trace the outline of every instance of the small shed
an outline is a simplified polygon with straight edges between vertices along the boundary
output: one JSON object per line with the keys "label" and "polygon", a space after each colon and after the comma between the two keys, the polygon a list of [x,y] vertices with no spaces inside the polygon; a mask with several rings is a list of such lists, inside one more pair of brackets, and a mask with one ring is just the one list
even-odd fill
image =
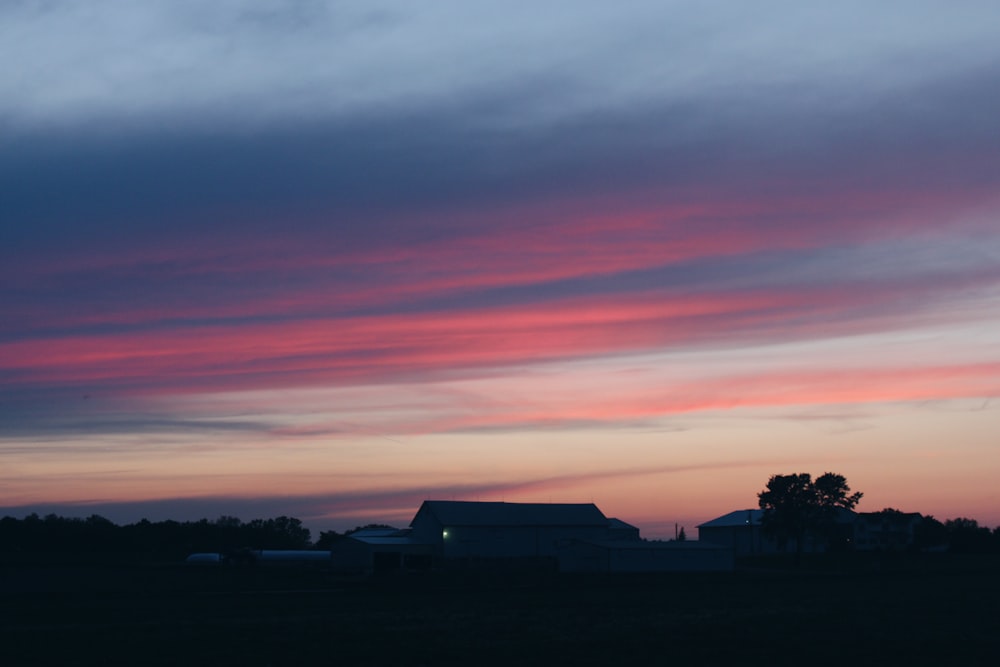
{"label": "small shed", "polygon": [[409,530],[379,529],[359,531],[354,533],[333,545],[332,556],[336,569],[347,572],[361,572],[366,573],[405,570],[411,571],[429,569],[431,565],[431,545],[420,543],[413,539]]}

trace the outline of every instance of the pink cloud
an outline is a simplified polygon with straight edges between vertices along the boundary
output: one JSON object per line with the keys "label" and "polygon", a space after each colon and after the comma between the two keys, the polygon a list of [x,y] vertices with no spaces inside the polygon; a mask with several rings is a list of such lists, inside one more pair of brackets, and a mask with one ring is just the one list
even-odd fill
{"label": "pink cloud", "polygon": [[[317,385],[344,385],[428,375],[441,376],[460,369],[486,369],[525,363],[689,347],[724,341],[729,345],[774,339],[825,336],[917,322],[921,314],[893,309],[901,296],[933,290],[932,286],[886,285],[860,290],[849,286],[681,295],[649,292],[610,297],[580,297],[549,303],[441,312],[224,326],[188,327],[164,330],[19,341],[0,345],[0,363],[21,385],[100,385],[111,391],[159,393]],[[859,309],[869,314],[858,318]]]}
{"label": "pink cloud", "polygon": [[411,224],[443,225],[460,231],[443,240],[399,244],[390,239],[347,245],[314,229],[264,238],[223,236],[206,230],[197,242],[167,239],[130,248],[126,254],[80,253],[16,268],[18,282],[56,276],[114,276],[120,281],[157,279],[154,302],[132,295],[64,299],[58,309],[45,300],[28,300],[10,308],[8,322],[49,329],[236,318],[307,316],[361,308],[393,307],[419,299],[500,287],[522,287],[573,279],[603,277],[703,260],[769,252],[807,250],[937,230],[942,216],[971,203],[935,193],[886,192],[875,194],[858,192],[751,198],[707,193],[671,204],[640,192],[633,198],[545,202],[491,211],[467,210],[443,214],[440,219],[414,214]]}

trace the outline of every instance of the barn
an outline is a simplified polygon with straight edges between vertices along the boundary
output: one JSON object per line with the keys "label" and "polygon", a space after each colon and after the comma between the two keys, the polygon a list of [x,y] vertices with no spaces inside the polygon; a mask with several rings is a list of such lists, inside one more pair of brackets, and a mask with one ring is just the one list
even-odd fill
{"label": "barn", "polygon": [[766,553],[778,553],[779,549],[776,542],[763,534],[762,527],[763,509],[747,509],[733,511],[698,526],[698,541],[730,547],[739,556]]}
{"label": "barn", "polygon": [[[699,540],[732,548],[737,556],[794,552],[796,547],[794,538],[787,540],[783,543],[766,533],[762,525],[764,511],[760,509],[745,509],[731,512],[699,525],[698,530]],[[807,534],[802,545],[804,553],[818,553],[826,551],[836,546],[842,547],[852,540],[856,514],[850,510],[838,508],[834,514],[833,527],[829,534]]]}
{"label": "barn", "polygon": [[613,523],[593,504],[551,504],[428,500],[422,504],[411,523],[410,535],[415,541],[430,545],[435,556],[445,559],[555,559],[560,547],[575,541],[601,541],[609,539],[612,534],[631,534],[622,522]]}

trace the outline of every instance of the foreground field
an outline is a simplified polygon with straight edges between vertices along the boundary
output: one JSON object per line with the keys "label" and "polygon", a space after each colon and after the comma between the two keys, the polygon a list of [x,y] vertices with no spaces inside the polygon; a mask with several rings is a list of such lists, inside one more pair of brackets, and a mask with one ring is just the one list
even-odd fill
{"label": "foreground field", "polygon": [[814,562],[797,572],[759,568],[730,574],[584,577],[532,574],[437,573],[345,581],[318,570],[249,568],[242,570],[184,568],[171,565],[3,565],[0,652],[3,665],[189,664],[220,665],[610,665],[636,659],[658,664],[941,665],[996,665],[1000,656],[1000,579],[997,558],[912,557],[894,561]]}

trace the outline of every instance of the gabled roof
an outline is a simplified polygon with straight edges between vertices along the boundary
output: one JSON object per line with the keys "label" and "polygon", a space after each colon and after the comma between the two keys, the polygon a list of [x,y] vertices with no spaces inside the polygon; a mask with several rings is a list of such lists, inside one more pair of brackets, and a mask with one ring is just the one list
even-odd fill
{"label": "gabled roof", "polygon": [[352,537],[356,539],[376,537],[396,537],[403,536],[410,531],[393,528],[366,528],[349,533],[347,536]]}
{"label": "gabled roof", "polygon": [[[745,509],[734,511],[697,526],[699,528],[714,528],[748,526],[760,526],[765,510],[757,509]],[[834,521],[839,524],[850,524],[856,515],[853,511],[843,508],[835,508]]]}
{"label": "gabled roof", "polygon": [[415,524],[422,513],[428,513],[437,519],[442,525],[459,526],[599,526],[604,527],[608,525],[608,519],[593,503],[575,504],[517,503],[495,502],[444,501],[424,501],[410,525]]}
{"label": "gabled roof", "polygon": [[410,529],[379,528],[372,528],[355,531],[345,537],[370,545],[411,545],[415,543],[410,536]]}
{"label": "gabled roof", "polygon": [[747,509],[743,510],[737,510],[696,526],[699,528],[704,528],[749,526],[753,525],[760,526],[764,511],[760,509]]}
{"label": "gabled roof", "polygon": [[612,517],[608,519],[608,525],[610,529],[617,530],[623,530],[638,531],[638,528],[620,519]]}
{"label": "gabled roof", "polygon": [[376,546],[380,545],[383,546],[389,545],[394,546],[407,546],[420,544],[408,535],[372,535],[360,536],[353,534],[347,538],[366,544]]}

